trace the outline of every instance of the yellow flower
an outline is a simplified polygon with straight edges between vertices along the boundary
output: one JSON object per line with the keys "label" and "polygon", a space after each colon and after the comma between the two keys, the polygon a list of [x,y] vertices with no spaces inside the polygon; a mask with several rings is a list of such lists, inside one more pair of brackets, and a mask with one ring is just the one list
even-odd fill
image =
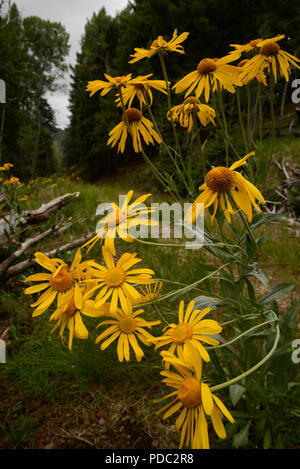
{"label": "yellow flower", "polygon": [[[257,75],[254,77],[256,78],[258,82],[263,83],[264,86],[267,86],[266,77],[265,73],[263,71],[259,71]],[[237,66],[240,68],[242,74],[243,71],[243,67],[250,61],[247,59],[243,59],[245,60],[240,61]],[[244,78],[241,80],[243,84],[247,84],[250,80],[246,78]]]}
{"label": "yellow flower", "polygon": [[176,93],[180,93],[186,91],[185,98],[193,92],[197,98],[200,98],[203,92],[205,97],[205,101],[208,103],[211,91],[215,93],[219,86],[221,90],[224,88],[231,93],[235,92],[234,84],[238,82],[239,74],[237,67],[227,64],[235,59],[229,56],[226,56],[220,59],[218,58],[213,59],[207,58],[200,61],[196,70],[188,74],[173,86]]}
{"label": "yellow flower", "polygon": [[[72,349],[73,338],[84,339],[88,339],[88,331],[82,320],[81,314],[92,317],[99,317],[108,314],[108,309],[106,304],[101,307],[97,310],[95,307],[94,301],[88,298],[88,294],[89,294],[87,285],[80,286],[80,284],[76,282],[75,287],[73,287],[65,293],[58,297],[57,308],[48,321],[57,320],[56,324],[51,332],[53,332],[60,326],[60,337],[63,341],[64,332],[67,325],[69,332],[69,349]],[[88,284],[90,289],[92,284]]]}
{"label": "yellow flower", "polygon": [[224,439],[227,435],[222,421],[223,415],[232,423],[235,422],[231,414],[219,398],[212,393],[209,387],[202,379],[202,362],[194,357],[192,366],[173,355],[162,352],[163,358],[175,367],[176,371],[163,370],[160,374],[166,378],[162,379],[164,383],[175,390],[163,398],[155,401],[159,402],[173,396],[173,400],[166,405],[156,413],[165,412],[162,419],[166,419],[174,415],[177,411],[181,411],[175,422],[177,432],[181,431],[180,444],[180,449],[184,446],[194,449],[209,449],[210,445],[209,442],[208,427],[206,416],[210,417],[215,431],[220,438]]}
{"label": "yellow flower", "polygon": [[187,128],[188,132],[192,130],[194,122],[193,115],[197,116],[202,125],[205,126],[211,123],[215,126],[215,122],[214,120],[216,115],[214,109],[207,105],[200,102],[198,98],[194,97],[189,97],[184,100],[183,104],[175,106],[169,111],[167,116],[170,121],[172,115],[172,121],[179,121],[181,126]]}
{"label": "yellow flower", "polygon": [[142,260],[137,258],[135,253],[124,253],[117,262],[116,264],[110,251],[103,246],[102,249],[104,260],[107,266],[105,267],[96,263],[91,264],[94,266],[92,277],[98,280],[98,284],[93,290],[101,289],[95,300],[95,307],[97,308],[104,304],[111,296],[110,311],[111,314],[116,313],[119,301],[125,311],[128,297],[136,299],[140,296],[136,289],[132,284],[145,284],[152,283],[151,275],[154,275],[154,271],[146,268],[134,269],[130,269]]}
{"label": "yellow flower", "polygon": [[104,97],[107,93],[113,89],[118,89],[123,86],[130,81],[132,74],[129,74],[125,76],[113,77],[107,74],[103,74],[107,80],[108,81],[99,80],[89,81],[87,86],[86,89],[87,92],[90,92],[90,97],[92,97],[97,91],[102,90],[100,94]]}
{"label": "yellow flower", "polygon": [[23,282],[43,282],[36,285],[31,286],[25,289],[24,294],[32,294],[46,290],[41,295],[38,300],[30,305],[35,308],[32,315],[34,317],[39,315],[46,311],[51,305],[57,296],[59,297],[68,291],[72,290],[76,280],[77,280],[82,273],[83,269],[85,269],[89,262],[80,263],[81,259],[81,253],[79,248],[70,267],[63,261],[56,258],[52,259],[40,252],[35,253],[35,262],[36,262],[52,273],[42,273],[34,274],[26,278]]}
{"label": "yellow flower", "polygon": [[[140,104],[140,109],[144,105],[146,105],[146,97],[148,102],[151,106],[153,102],[153,97],[151,87],[167,95],[166,88],[166,82],[163,80],[149,80],[148,78],[154,74],[151,74],[143,76],[139,76],[131,80],[119,93],[122,92],[123,102],[125,106],[131,107],[134,98],[137,97]],[[122,107],[121,98],[117,95],[118,97],[116,101],[118,107]]]}
{"label": "yellow flower", "polygon": [[216,320],[203,319],[212,309],[209,307],[202,310],[194,309],[195,302],[191,301],[187,307],[185,314],[184,313],[184,301],[182,300],[179,306],[179,313],[178,324],[171,324],[165,328],[166,330],[162,336],[155,338],[156,349],[171,344],[168,350],[171,354],[177,349],[177,353],[183,356],[187,360],[189,356],[198,352],[205,361],[209,362],[210,358],[208,353],[201,343],[202,342],[212,345],[217,345],[219,341],[209,336],[222,332],[222,328]]}
{"label": "yellow flower", "polygon": [[9,179],[4,181],[5,186],[6,185],[11,184],[9,185],[13,185],[17,186],[22,184],[21,183],[19,179],[20,178],[14,177],[13,176]]}
{"label": "yellow flower", "polygon": [[129,203],[133,195],[133,191],[129,191],[123,203],[122,207],[120,207],[114,203],[111,203],[111,212],[97,223],[97,235],[82,246],[83,247],[91,245],[87,252],[96,244],[99,239],[102,243],[102,238],[105,238],[105,247],[110,250],[113,255],[116,255],[114,240],[117,235],[125,241],[128,242],[133,242],[134,238],[129,233],[130,228],[133,227],[146,225],[148,226],[157,224],[158,222],[154,220],[148,219],[148,215],[153,212],[153,209],[142,206],[143,202],[152,194],[146,194],[138,198],[134,202]]}
{"label": "yellow flower", "polygon": [[[142,150],[141,135],[147,145],[151,144],[154,145],[155,141],[161,143],[161,138],[155,130],[151,121],[143,116],[143,114],[137,108],[130,108],[126,110],[126,114],[129,126],[129,130],[132,137],[133,147],[135,152],[141,152]],[[109,132],[109,138],[107,142],[107,145],[115,146],[119,140],[118,152],[124,153],[128,130],[124,113],[123,115],[122,121]]]}
{"label": "yellow flower", "polygon": [[105,350],[112,342],[118,338],[117,351],[119,362],[130,361],[130,346],[131,346],[135,354],[137,360],[140,362],[144,355],[143,351],[139,345],[137,339],[139,339],[145,346],[150,346],[154,337],[147,331],[143,328],[149,328],[160,323],[160,321],[147,321],[140,317],[140,315],[144,310],[140,309],[133,312],[131,303],[128,299],[122,306],[122,310],[117,309],[111,319],[101,322],[97,327],[104,325],[110,325],[96,338],[96,344],[104,340],[101,345],[101,350]]}
{"label": "yellow flower", "polygon": [[137,299],[132,299],[133,306],[134,305],[142,304],[150,302],[156,299],[159,294],[163,284],[164,283],[156,281],[153,285],[151,284],[146,285],[145,288],[141,288],[139,289],[140,297]]}
{"label": "yellow flower", "polygon": [[194,223],[199,213],[200,208],[198,204],[204,204],[204,208],[207,208],[214,203],[214,210],[211,219],[212,224],[220,201],[221,207],[228,222],[232,221],[230,215],[237,213],[233,209],[228,196],[230,195],[238,208],[242,210],[247,216],[250,223],[252,219],[252,206],[261,212],[260,207],[256,204],[256,199],[264,205],[265,201],[259,190],[239,173],[235,169],[245,164],[247,159],[256,153],[251,152],[228,168],[219,166],[210,170],[206,176],[206,182],[198,189],[204,191],[196,198],[186,215],[185,220],[190,224]]}
{"label": "yellow flower", "polygon": [[240,58],[243,52],[247,53],[256,49],[258,44],[262,41],[262,38],[258,38],[253,40],[252,40],[248,43],[243,45],[235,44],[231,44],[229,45],[235,49],[235,50],[230,52],[229,54],[233,57],[233,60],[236,60]]}
{"label": "yellow flower", "polygon": [[150,58],[157,53],[176,52],[181,53],[179,54],[184,54],[184,49],[180,44],[188,37],[189,33],[185,32],[177,36],[177,29],[175,29],[173,35],[172,39],[168,42],[163,39],[163,36],[158,36],[152,43],[149,50],[139,48],[135,48],[135,53],[129,56],[134,58],[128,62],[130,63],[134,63],[142,59],[146,58]]}
{"label": "yellow flower", "polygon": [[13,167],[14,165],[10,163],[4,163],[4,165],[0,167],[0,171],[6,171]]}
{"label": "yellow flower", "polygon": [[300,60],[296,57],[281,49],[277,42],[285,37],[285,35],[281,35],[273,38],[264,40],[258,43],[257,45],[259,52],[244,65],[241,75],[241,79],[250,81],[267,67],[270,72],[271,68],[274,76],[275,84],[277,80],[277,67],[278,67],[280,75],[284,77],[289,82],[290,70],[291,65],[300,68],[299,64]]}

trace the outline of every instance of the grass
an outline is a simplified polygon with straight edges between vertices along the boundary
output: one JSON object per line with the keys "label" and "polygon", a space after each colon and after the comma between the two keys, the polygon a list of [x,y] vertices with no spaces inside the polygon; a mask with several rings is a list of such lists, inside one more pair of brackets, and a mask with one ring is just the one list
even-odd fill
{"label": "grass", "polygon": [[[75,339],[72,353],[60,342],[57,332],[50,334],[52,326],[46,319],[48,312],[37,318],[31,318],[30,299],[23,294],[23,281],[26,276],[38,270],[33,269],[11,280],[1,287],[0,306],[0,335],[9,328],[4,337],[8,344],[7,364],[0,366],[0,448],[178,448],[178,437],[172,419],[165,422],[154,413],[162,404],[155,405],[152,400],[168,393],[166,387],[162,387],[160,379],[161,363],[158,354],[150,347],[145,349],[146,359],[139,363],[134,360],[125,364],[118,363],[114,346],[102,352],[95,345],[97,319],[88,318],[83,320],[91,332],[89,339],[82,341]],[[114,179],[91,184],[78,180],[56,178],[40,187],[38,196],[28,202],[28,208],[34,208],[54,197],[70,192],[80,191],[80,197],[72,201],[58,213],[62,223],[72,219],[72,226],[64,235],[41,242],[34,250],[47,250],[81,236],[95,227],[95,207],[102,202],[118,201],[118,195],[135,188],[135,196],[152,191],[152,201],[168,200],[166,194],[161,194],[158,189],[152,190],[155,183],[143,166],[138,164],[134,170],[117,172]],[[260,228],[260,235],[266,238],[260,252],[260,265],[268,274],[271,286],[280,281],[295,283],[296,289],[279,302],[280,312],[285,313],[291,302],[299,298],[300,284],[300,239],[283,220]],[[168,280],[164,282],[163,293],[173,290],[179,285],[186,285],[208,274],[209,270],[205,264],[209,259],[203,250],[192,251],[182,248],[174,251],[167,247],[154,249],[136,242],[128,245],[117,240],[117,253],[124,251],[137,252],[143,260],[143,265],[154,269],[157,277]],[[264,434],[268,422],[277,406],[281,421],[277,423],[282,441],[272,440],[271,447],[281,446],[292,448],[299,446],[299,384],[299,370],[295,367],[291,378],[296,384],[290,393],[275,394],[273,405],[269,395],[265,396],[263,409],[254,414],[262,426],[260,433]],[[281,138],[276,141],[275,153],[280,159],[288,154],[292,161],[297,161],[300,146],[296,139]],[[165,301],[159,304],[161,314],[170,322],[176,318],[179,298],[173,297],[172,301]],[[217,288],[213,281],[208,281],[183,296],[186,302],[198,294],[214,295]],[[232,444],[231,431],[228,425],[229,436],[226,440],[212,439],[212,447],[230,448]],[[149,305],[146,309],[147,320],[156,318],[154,310]],[[232,408],[226,391],[219,396]],[[97,245],[90,254],[97,259],[99,249]],[[44,226],[50,227],[57,215],[53,215]],[[265,289],[258,281],[257,288],[262,295]],[[74,254],[63,254],[63,259],[69,261]],[[156,333],[163,327],[158,326]],[[263,444],[257,441],[257,447]],[[285,413],[279,411],[284,408]]]}

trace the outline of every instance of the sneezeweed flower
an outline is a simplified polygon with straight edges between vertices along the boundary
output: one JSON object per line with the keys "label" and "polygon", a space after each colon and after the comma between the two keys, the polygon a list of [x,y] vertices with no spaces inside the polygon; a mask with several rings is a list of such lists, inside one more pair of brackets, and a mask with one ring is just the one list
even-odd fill
{"label": "sneezeweed flower", "polygon": [[237,67],[228,64],[234,60],[234,58],[229,56],[226,56],[220,59],[218,58],[213,59],[207,58],[200,61],[196,70],[190,73],[177,82],[173,87],[176,93],[181,93],[186,91],[185,98],[193,92],[198,99],[204,92],[205,100],[208,103],[211,92],[215,93],[218,87],[222,90],[223,88],[232,93],[236,92],[235,91],[234,85],[238,82],[239,74]]}
{"label": "sneezeweed flower", "polygon": [[257,45],[264,39],[260,38],[259,38],[251,40],[249,43],[243,45],[237,44],[231,44],[229,45],[235,49],[228,54],[233,57],[234,57],[233,60],[236,60],[240,58],[243,52],[248,53],[257,50]]}
{"label": "sneezeweed flower", "polygon": [[152,284],[148,284],[143,288],[139,288],[140,297],[137,299],[132,299],[132,301],[133,305],[137,305],[151,302],[157,298],[159,294],[163,284],[162,282],[156,281],[156,282]]}
{"label": "sneezeweed flower", "polygon": [[4,163],[4,165],[0,167],[0,171],[6,171],[10,170],[10,167],[11,169],[14,165],[10,163]]}
{"label": "sneezeweed flower", "polygon": [[[155,89],[167,95],[166,86],[166,82],[163,80],[148,80],[153,74],[143,76],[139,76],[131,80],[125,87],[121,89],[118,94],[122,91],[123,102],[124,106],[128,106],[130,108],[135,97],[139,100],[140,108],[148,102],[151,106],[153,102],[153,96],[151,88]],[[119,95],[116,100],[117,106],[119,107],[123,106]]]}
{"label": "sneezeweed flower", "polygon": [[95,308],[99,307],[111,298],[110,309],[110,313],[113,314],[117,311],[118,303],[125,310],[127,306],[127,298],[131,298],[138,299],[140,295],[136,289],[132,284],[142,285],[154,282],[151,278],[155,271],[147,268],[132,269],[133,266],[142,261],[142,259],[136,257],[136,253],[124,253],[116,263],[110,251],[103,246],[102,250],[106,267],[93,262],[93,271],[92,275],[93,279],[98,280],[98,285],[93,290],[101,289],[96,297],[95,302]]}
{"label": "sneezeweed flower", "polygon": [[159,135],[155,130],[151,121],[143,116],[142,112],[135,108],[130,108],[125,111],[129,127],[128,129],[124,112],[121,122],[109,132],[109,138],[106,144],[114,147],[119,140],[118,148],[118,152],[124,153],[125,145],[129,129],[129,131],[132,137],[134,151],[137,153],[142,151],[141,136],[147,145],[151,144],[154,145],[156,141],[159,145],[162,141]]}
{"label": "sneezeweed flower", "polygon": [[[254,78],[256,78],[257,81],[261,83],[265,86],[267,86],[266,77],[264,71],[260,71]],[[237,65],[241,72],[241,73],[243,72],[243,68],[249,61],[248,59],[244,59],[237,64],[239,65]],[[239,80],[243,83],[241,84],[245,84],[249,83],[250,80],[251,79],[243,77],[245,78]]]}
{"label": "sneezeweed flower", "polygon": [[243,68],[241,75],[241,80],[251,80],[267,67],[270,72],[272,70],[276,84],[277,78],[277,66],[281,76],[283,76],[288,82],[291,70],[291,65],[300,68],[300,59],[281,49],[278,42],[286,36],[283,35],[261,41],[257,45],[259,53],[252,57]]}
{"label": "sneezeweed flower", "polygon": [[129,74],[125,76],[113,77],[107,74],[103,74],[107,80],[108,81],[99,80],[89,81],[87,86],[86,87],[86,91],[90,93],[90,97],[92,97],[97,91],[102,90],[100,94],[104,97],[107,93],[113,89],[118,90],[130,81],[132,74]]}
{"label": "sneezeweed flower", "polygon": [[110,325],[96,338],[96,343],[103,341],[101,345],[101,350],[105,350],[114,340],[118,339],[117,350],[118,358],[120,362],[126,361],[130,361],[130,347],[132,347],[136,357],[137,361],[141,361],[144,355],[143,351],[138,343],[138,340],[147,346],[152,345],[153,336],[147,331],[144,329],[160,324],[160,321],[147,321],[139,316],[145,311],[141,309],[132,312],[132,306],[130,300],[127,300],[121,309],[116,310],[112,318],[101,322],[97,327],[104,325]]}
{"label": "sneezeweed flower", "polygon": [[172,116],[172,121],[178,121],[182,127],[187,128],[188,132],[192,130],[194,123],[193,115],[197,117],[202,125],[205,126],[211,123],[215,126],[215,122],[214,120],[216,115],[214,109],[209,106],[205,104],[201,103],[199,99],[195,97],[187,97],[181,105],[174,106],[168,113],[167,117],[170,121]]}
{"label": "sneezeweed flower", "polygon": [[69,333],[68,345],[70,350],[72,349],[73,339],[75,337],[79,339],[88,339],[88,331],[82,320],[82,315],[93,317],[98,317],[107,315],[108,311],[108,305],[103,305],[98,309],[95,308],[95,304],[93,300],[89,299],[89,295],[88,288],[92,288],[91,283],[81,285],[77,282],[74,287],[65,293],[58,297],[57,308],[48,321],[57,321],[51,332],[53,333],[57,328],[60,328],[59,336],[63,342],[64,332],[67,326]]}
{"label": "sneezeweed flower", "polygon": [[231,414],[219,398],[212,393],[208,385],[202,380],[202,361],[194,359],[192,366],[174,355],[162,352],[163,359],[175,368],[176,372],[167,370],[162,371],[160,375],[164,376],[163,382],[168,386],[176,390],[162,398],[154,402],[159,402],[173,396],[173,400],[163,407],[157,413],[165,412],[162,419],[166,419],[180,411],[175,423],[177,431],[181,431],[180,443],[179,447],[180,449],[184,446],[194,449],[210,449],[208,427],[206,416],[210,417],[215,431],[220,438],[226,438],[226,432],[222,420],[224,415],[231,423],[235,422]]}
{"label": "sneezeweed flower", "polygon": [[133,242],[134,238],[129,233],[130,228],[141,226],[147,226],[156,225],[158,222],[147,217],[155,210],[150,208],[143,204],[151,194],[145,194],[135,200],[134,202],[130,203],[134,192],[131,189],[127,194],[121,207],[112,202],[110,213],[99,221],[97,225],[97,235],[82,246],[83,247],[89,246],[88,252],[98,241],[102,242],[105,238],[104,245],[115,257],[116,253],[114,243],[115,238],[118,236],[126,242]]}
{"label": "sneezeweed flower", "polygon": [[18,186],[22,184],[21,183],[19,179],[20,178],[15,177],[11,176],[13,177],[10,177],[10,179],[5,180],[3,184],[6,185]]}
{"label": "sneezeweed flower", "polygon": [[135,48],[135,53],[129,56],[134,58],[129,61],[131,64],[145,58],[149,59],[157,53],[176,52],[184,55],[184,50],[181,44],[188,37],[189,33],[185,32],[177,36],[177,29],[175,29],[173,35],[172,39],[168,42],[163,39],[163,36],[158,36],[152,43],[149,49]]}
{"label": "sneezeweed flower", "polygon": [[203,359],[208,363],[210,360],[209,354],[202,344],[202,342],[212,345],[216,345],[220,342],[210,336],[221,332],[222,328],[217,321],[209,319],[202,319],[211,311],[210,307],[203,309],[205,310],[194,309],[195,305],[195,301],[191,301],[188,305],[184,315],[184,303],[183,299],[180,303],[179,308],[178,323],[167,326],[163,335],[155,338],[156,349],[166,345],[170,345],[168,351],[173,354],[176,349],[178,354],[182,355],[185,359],[198,352]]}
{"label": "sneezeweed flower", "polygon": [[212,224],[216,214],[219,202],[226,218],[229,223],[231,222],[231,216],[237,212],[233,208],[229,199],[232,198],[238,210],[242,210],[247,216],[250,223],[252,220],[252,206],[260,212],[262,211],[256,202],[256,198],[260,203],[265,204],[265,200],[259,190],[239,173],[235,169],[244,165],[249,157],[256,153],[251,152],[238,161],[234,163],[228,168],[220,166],[214,168],[207,173],[205,183],[198,189],[203,191],[196,199],[187,212],[185,219],[188,223],[193,224],[198,216],[200,209],[200,204],[204,204],[204,209],[214,204],[214,209],[211,218]]}
{"label": "sneezeweed flower", "polygon": [[90,261],[81,262],[81,252],[79,248],[70,267],[63,261],[57,258],[52,259],[40,252],[35,253],[35,262],[43,267],[51,273],[39,273],[31,275],[24,280],[24,282],[43,282],[26,288],[24,292],[26,294],[32,294],[45,290],[38,299],[38,300],[30,305],[35,308],[32,315],[34,317],[44,313],[52,304],[56,297],[59,297],[72,289],[76,281],[81,276],[83,271],[87,266]]}

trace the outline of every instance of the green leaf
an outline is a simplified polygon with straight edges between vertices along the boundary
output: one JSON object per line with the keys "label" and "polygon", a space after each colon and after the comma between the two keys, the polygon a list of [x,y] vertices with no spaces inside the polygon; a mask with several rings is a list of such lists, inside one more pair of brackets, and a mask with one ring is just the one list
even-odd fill
{"label": "green leaf", "polygon": [[238,384],[234,384],[229,387],[230,394],[230,398],[233,405],[234,406],[236,405],[241,398],[244,393],[245,393],[246,389],[245,387]]}
{"label": "green leaf", "polygon": [[214,309],[222,303],[222,299],[217,298],[213,297],[209,297],[204,295],[202,295],[193,299],[194,302],[195,300],[195,309],[204,309],[208,307],[210,307],[213,309]]}
{"label": "green leaf", "polygon": [[240,432],[234,435],[233,442],[233,447],[236,449],[240,448],[238,447],[243,447],[248,445],[249,438],[249,430],[250,424],[248,423]]}
{"label": "green leaf", "polygon": [[265,295],[261,298],[260,297],[259,303],[262,304],[269,304],[275,301],[291,292],[294,289],[295,285],[291,283],[285,282],[283,282],[276,285]]}
{"label": "green leaf", "polygon": [[289,328],[292,329],[295,327],[297,320],[297,313],[300,305],[300,301],[299,300],[295,303],[294,303],[288,311],[285,317],[285,321]]}
{"label": "green leaf", "polygon": [[283,214],[264,214],[263,216],[259,215],[252,220],[254,220],[254,224],[253,222],[250,227],[252,231],[264,224],[266,224],[283,217]]}
{"label": "green leaf", "polygon": [[264,437],[263,448],[265,449],[269,449],[271,447],[272,441],[271,432],[269,427],[266,432]]}

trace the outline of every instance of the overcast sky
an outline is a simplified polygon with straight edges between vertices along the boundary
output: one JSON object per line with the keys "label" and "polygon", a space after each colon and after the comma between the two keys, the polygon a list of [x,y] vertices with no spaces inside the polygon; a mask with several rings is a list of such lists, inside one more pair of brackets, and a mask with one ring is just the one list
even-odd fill
{"label": "overcast sky", "polygon": [[[68,63],[74,65],[76,58],[76,52],[79,51],[79,45],[80,39],[84,31],[84,27],[87,19],[91,18],[92,14],[99,11],[104,6],[108,15],[114,16],[120,11],[126,7],[128,0],[14,0],[23,17],[34,15],[52,21],[62,22],[70,36],[70,52],[67,59]],[[68,107],[68,89],[64,92],[60,91],[48,95],[48,100],[55,113],[57,124],[61,129],[68,125],[69,119],[67,105]],[[69,77],[67,74],[66,79],[66,84],[69,85]]]}

